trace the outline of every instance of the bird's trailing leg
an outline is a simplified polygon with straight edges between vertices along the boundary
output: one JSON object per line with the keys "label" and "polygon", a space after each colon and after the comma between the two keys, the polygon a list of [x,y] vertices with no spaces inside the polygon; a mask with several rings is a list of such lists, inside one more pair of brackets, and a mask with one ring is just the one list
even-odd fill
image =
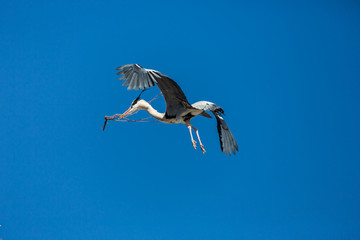
{"label": "bird's trailing leg", "polygon": [[191,128],[194,129],[194,130],[197,135],[200,145],[201,149],[204,155],[206,153],[205,149],[201,141],[199,134],[198,129],[197,129],[191,125]]}
{"label": "bird's trailing leg", "polygon": [[205,149],[201,141],[198,131],[199,130],[194,127],[189,123],[186,124],[186,125],[188,128],[190,133],[191,139],[192,142],[195,150],[196,150],[196,144],[197,142],[193,139],[192,130],[190,129],[194,129],[194,130],[197,135],[200,145],[201,149],[204,154],[206,153]]}
{"label": "bird's trailing leg", "polygon": [[187,126],[189,130],[191,138],[192,143],[195,150],[196,150],[196,143],[197,143],[193,138],[192,131],[191,130],[192,126],[187,124]]}

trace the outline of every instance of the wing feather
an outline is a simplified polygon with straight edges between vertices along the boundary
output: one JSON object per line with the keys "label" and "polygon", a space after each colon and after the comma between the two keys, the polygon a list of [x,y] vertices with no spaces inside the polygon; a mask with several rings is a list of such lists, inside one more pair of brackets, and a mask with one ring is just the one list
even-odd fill
{"label": "wing feather", "polygon": [[173,118],[182,110],[186,110],[186,108],[192,108],[187,99],[185,95],[179,85],[173,80],[167,76],[158,71],[144,68],[137,64],[128,64],[115,68],[120,71],[116,74],[120,75],[124,75],[120,79],[121,81],[126,80],[122,86],[128,86],[128,90],[135,90],[148,88],[154,86],[156,83],[163,95],[167,106],[165,116],[169,118]]}

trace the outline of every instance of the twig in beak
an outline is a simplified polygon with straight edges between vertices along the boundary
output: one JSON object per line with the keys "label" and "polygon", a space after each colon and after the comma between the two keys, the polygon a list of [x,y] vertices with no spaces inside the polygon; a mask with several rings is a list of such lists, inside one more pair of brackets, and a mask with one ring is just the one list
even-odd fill
{"label": "twig in beak", "polygon": [[106,116],[105,117],[105,121],[103,127],[103,131],[104,131],[107,124],[108,119],[109,120],[113,120],[120,114],[115,114],[115,115],[110,117]]}
{"label": "twig in beak", "polygon": [[[108,117],[109,116],[105,116],[105,121],[102,129],[103,129],[104,132],[108,120],[113,120],[121,122],[159,122],[157,121],[144,121],[150,118],[152,117],[149,117],[137,120],[133,120],[126,117],[126,116],[130,116],[135,114],[140,110],[137,110],[131,113],[127,113],[131,110],[129,108],[127,111],[122,114],[116,114],[112,116]],[[158,98],[158,96],[162,95],[161,91],[158,95],[157,95],[152,99],[148,102],[150,103]],[[145,90],[143,90],[139,96],[140,97],[141,95]]]}
{"label": "twig in beak", "polygon": [[104,131],[108,120],[107,117],[105,117],[105,121],[103,127],[103,131]]}
{"label": "twig in beak", "polygon": [[107,124],[107,121],[110,120],[114,119],[114,117],[109,117],[105,116],[105,121],[103,127],[103,131],[104,131]]}

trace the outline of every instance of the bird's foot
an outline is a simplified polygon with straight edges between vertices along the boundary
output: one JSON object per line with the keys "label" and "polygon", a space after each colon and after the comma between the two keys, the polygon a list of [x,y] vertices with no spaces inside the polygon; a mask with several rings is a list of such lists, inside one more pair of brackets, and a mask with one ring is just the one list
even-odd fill
{"label": "bird's foot", "polygon": [[198,143],[194,140],[192,140],[192,143],[195,150],[196,150],[196,143]]}
{"label": "bird's foot", "polygon": [[206,152],[206,151],[203,145],[201,143],[200,145],[201,149],[204,155]]}

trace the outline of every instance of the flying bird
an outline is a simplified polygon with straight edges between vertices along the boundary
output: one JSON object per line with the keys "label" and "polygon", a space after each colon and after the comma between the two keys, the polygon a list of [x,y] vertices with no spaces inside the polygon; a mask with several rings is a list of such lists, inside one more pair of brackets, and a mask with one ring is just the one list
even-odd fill
{"label": "flying bird", "polygon": [[[116,75],[123,75],[119,80],[124,81],[123,86],[128,86],[128,90],[136,90],[143,89],[139,96],[134,100],[132,102],[129,109],[119,116],[113,117],[105,117],[105,123],[103,129],[104,131],[107,121],[108,120],[112,120],[116,118],[121,119],[138,110],[145,110],[154,118],[163,123],[181,123],[187,126],[190,133],[191,141],[195,150],[196,150],[196,142],[193,137],[192,128],[195,132],[202,151],[205,155],[205,149],[200,138],[198,129],[193,126],[190,122],[191,119],[198,115],[209,118],[213,117],[205,111],[210,111],[216,118],[221,150],[228,155],[235,154],[238,150],[238,146],[234,137],[224,119],[224,113],[223,109],[214,103],[206,101],[200,101],[193,104],[190,104],[182,90],[176,82],[167,76],[158,71],[150,69],[146,69],[137,64],[126,64],[115,69],[120,71]],[[145,89],[155,86],[155,83],[161,91],[166,103],[166,109],[165,113],[161,113],[154,109],[147,101],[140,99],[141,95]]]}

